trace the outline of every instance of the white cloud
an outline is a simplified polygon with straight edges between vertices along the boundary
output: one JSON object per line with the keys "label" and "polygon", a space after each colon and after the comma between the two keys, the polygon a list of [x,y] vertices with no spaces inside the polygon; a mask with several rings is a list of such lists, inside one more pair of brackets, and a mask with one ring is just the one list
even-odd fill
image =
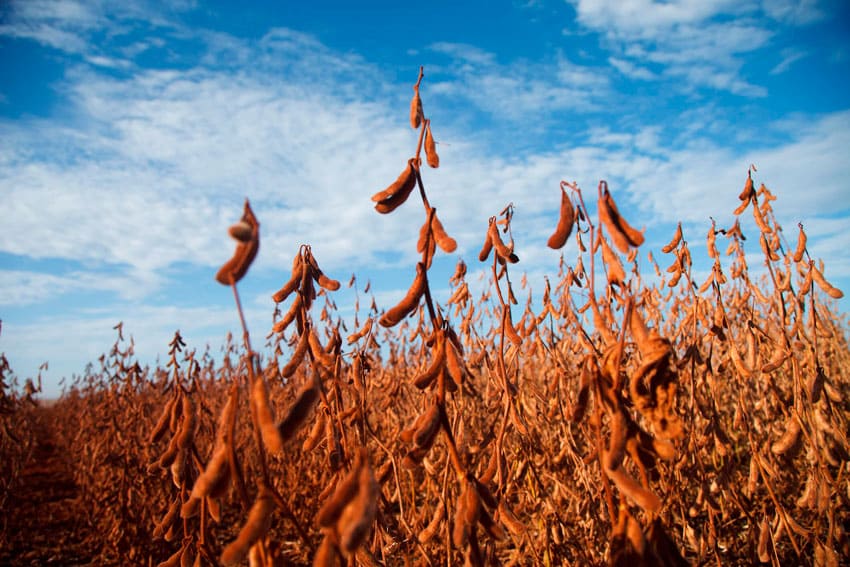
{"label": "white cloud", "polygon": [[629,0],[621,2],[605,2],[598,0],[569,0],[574,7],[580,24],[603,35],[607,46],[614,52],[609,62],[628,77],[648,79],[650,76],[633,76],[633,68],[643,68],[647,61],[662,66],[667,77],[685,81],[678,86],[685,91],[694,88],[707,88],[748,97],[764,97],[767,93],[764,88],[751,82],[742,72],[745,56],[770,45],[781,31],[780,23],[787,25],[799,25],[817,20],[821,15],[813,2],[793,3],[782,0],[764,2],[720,0],[713,1],[691,0],[677,0],[666,2],[651,0]]}
{"label": "white cloud", "polygon": [[632,62],[622,58],[610,57],[608,60],[611,65],[626,77],[639,80],[655,80],[657,75],[645,67],[637,65]]}
{"label": "white cloud", "polygon": [[[76,271],[61,275],[25,270],[0,270],[0,305],[17,307],[41,303],[51,300],[61,299],[63,295],[75,292],[111,292],[124,299],[140,299],[151,289],[161,284],[161,278],[149,272],[116,276],[112,274],[87,271]],[[145,281],[146,277],[153,281]]]}
{"label": "white cloud", "polygon": [[428,47],[431,51],[449,56],[452,64],[439,68],[439,79],[428,88],[436,94],[468,99],[477,107],[501,119],[529,122],[529,117],[549,114],[563,110],[592,110],[598,107],[601,101],[610,90],[608,78],[602,70],[576,64],[560,55],[552,60],[544,62],[515,61],[504,65],[497,62],[495,56],[476,47],[463,44],[436,43]]}
{"label": "white cloud", "polygon": [[437,42],[429,45],[430,50],[450,56],[457,60],[476,66],[490,66],[496,64],[495,58],[493,54],[474,46],[466,44],[446,42]]}
{"label": "white cloud", "polygon": [[58,50],[69,53],[80,54],[89,51],[87,36],[88,32],[107,23],[99,5],[92,3],[77,2],[72,0],[63,1],[45,0],[27,0],[10,3],[5,24],[0,26],[0,35],[33,40]]}
{"label": "white cloud", "polygon": [[747,2],[738,2],[734,0],[675,0],[667,2],[661,2],[653,0],[627,0],[620,2],[609,2],[602,0],[569,0],[575,7],[579,22],[593,28],[608,28],[614,33],[626,35],[638,39],[642,38],[647,39],[655,38],[659,32],[681,25],[701,23],[718,14],[743,11]]}
{"label": "white cloud", "polygon": [[765,12],[772,18],[778,21],[796,24],[808,24],[819,20],[823,18],[824,14],[819,5],[819,0],[763,0],[762,5]]}
{"label": "white cloud", "polygon": [[807,56],[808,52],[798,49],[789,48],[781,51],[782,60],[770,71],[770,75],[778,75],[784,73],[790,69],[793,64]]}

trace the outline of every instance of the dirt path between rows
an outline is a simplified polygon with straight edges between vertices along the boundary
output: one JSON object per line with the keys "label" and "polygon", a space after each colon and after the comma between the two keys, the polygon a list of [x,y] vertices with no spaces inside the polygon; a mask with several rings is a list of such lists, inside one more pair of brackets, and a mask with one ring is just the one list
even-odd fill
{"label": "dirt path between rows", "polygon": [[35,429],[35,446],[29,462],[23,472],[20,485],[10,496],[3,514],[8,520],[5,539],[7,544],[0,547],[0,565],[21,566],[51,565],[74,566],[91,564],[95,542],[90,537],[89,520],[81,510],[78,499],[79,490],[74,480],[70,463],[63,459],[63,454],[68,455],[57,444],[49,428],[51,409],[39,409]]}

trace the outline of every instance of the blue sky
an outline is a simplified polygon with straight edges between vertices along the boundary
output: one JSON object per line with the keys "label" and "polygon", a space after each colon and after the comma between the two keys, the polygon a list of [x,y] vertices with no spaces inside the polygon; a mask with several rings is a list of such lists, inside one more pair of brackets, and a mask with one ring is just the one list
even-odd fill
{"label": "blue sky", "polygon": [[[436,262],[432,278],[440,300],[458,256],[475,269],[488,218],[513,201],[516,247],[533,288],[541,291],[543,274],[556,275],[559,255],[544,245],[556,222],[560,179],[577,181],[589,197],[604,177],[632,225],[648,228],[645,249],[658,252],[681,219],[695,256],[703,256],[709,215],[728,227],[749,163],[759,167],[755,177],[779,195],[775,207],[789,241],[795,240],[797,221],[806,226],[811,254],[826,261],[826,278],[850,292],[850,8],[846,2],[766,0],[431,2],[426,4],[325,2],[120,2],[27,0],[0,4],[0,317],[0,347],[20,378],[34,376],[44,361],[47,390],[110,348],[121,320],[143,364],[164,356],[172,332],[179,329],[190,346],[215,352],[238,323],[230,291],[214,282],[213,275],[233,250],[225,229],[238,218],[244,198],[249,196],[263,228],[260,255],[240,287],[255,343],[269,332],[274,307],[269,296],[284,280],[300,243],[309,243],[326,272],[346,282],[355,273],[361,290],[369,280],[380,307],[390,306],[412,278],[421,208],[407,205],[388,217],[375,214],[369,197],[395,179],[414,150],[417,134],[408,126],[407,109],[419,66],[426,67],[421,98],[439,144],[441,168],[423,172],[428,194],[460,249]],[[334,298],[342,314],[352,314],[353,294],[340,290]],[[563,250],[569,263],[576,258],[573,242]]]}

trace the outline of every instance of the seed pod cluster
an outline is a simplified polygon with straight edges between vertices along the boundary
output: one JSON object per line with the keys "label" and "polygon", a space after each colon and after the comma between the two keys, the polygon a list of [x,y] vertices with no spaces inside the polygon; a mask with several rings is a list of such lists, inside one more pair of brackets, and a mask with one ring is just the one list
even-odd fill
{"label": "seed pod cluster", "polygon": [[487,234],[485,238],[484,244],[479,255],[479,259],[482,263],[487,260],[490,254],[490,251],[495,249],[496,257],[497,261],[501,264],[509,263],[513,264],[519,262],[519,257],[513,252],[514,244],[512,239],[507,246],[501,238],[499,226],[495,216],[490,218]]}
{"label": "seed pod cluster", "polygon": [[236,453],[232,452],[239,395],[239,388],[234,385],[222,410],[219,418],[212,455],[203,471],[195,481],[188,499],[183,505],[181,512],[182,518],[188,518],[197,514],[200,501],[205,498],[213,499],[221,497],[228,489],[231,477],[231,470],[236,465],[230,461]]}
{"label": "seed pod cluster", "polygon": [[452,539],[455,546],[462,549],[467,547],[467,552],[472,555],[477,555],[479,547],[477,533],[477,528],[479,524],[488,536],[495,541],[500,541],[507,537],[501,523],[494,519],[491,510],[498,509],[498,503],[489,490],[485,485],[473,477],[469,476],[462,481],[462,489],[457,500],[454,519],[454,528],[452,534]]}
{"label": "seed pod cluster", "polygon": [[821,290],[829,296],[835,299],[840,299],[844,296],[843,291],[835,287],[825,279],[822,272],[815,266],[813,261],[810,261],[810,272],[813,278],[814,283],[816,283]]}
{"label": "seed pod cluster", "polygon": [[421,463],[423,458],[427,455],[438,435],[444,415],[444,409],[441,403],[435,399],[430,404],[427,410],[418,417],[411,427],[401,432],[400,437],[404,442],[413,444],[413,448],[406,455],[402,463],[405,468],[414,468]]}
{"label": "seed pod cluster", "polygon": [[425,265],[427,270],[430,268],[438,245],[445,253],[451,253],[455,251],[457,247],[456,241],[447,234],[436,213],[436,209],[426,205],[427,219],[420,229],[417,245],[417,251],[422,254],[422,261]]}
{"label": "seed pod cluster", "polygon": [[340,282],[327,276],[321,269],[309,245],[302,245],[293,261],[289,280],[276,292],[271,296],[275,303],[281,303],[295,292],[295,297],[286,313],[272,326],[273,333],[281,333],[295,320],[299,329],[303,334],[306,311],[308,311],[317,295],[314,283],[328,291],[337,291],[341,286]]}

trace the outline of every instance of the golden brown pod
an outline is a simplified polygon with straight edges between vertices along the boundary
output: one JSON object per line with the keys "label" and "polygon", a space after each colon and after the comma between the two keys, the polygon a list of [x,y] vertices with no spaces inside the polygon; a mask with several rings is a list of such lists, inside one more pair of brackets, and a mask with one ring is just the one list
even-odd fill
{"label": "golden brown pod", "polygon": [[562,248],[571,234],[575,221],[575,210],[566,191],[561,186],[561,198],[559,220],[555,232],[548,238],[547,245],[553,249],[558,249]]}
{"label": "golden brown pod", "polygon": [[249,242],[251,238],[252,228],[249,223],[241,220],[229,227],[228,231],[231,237],[241,242]]}
{"label": "golden brown pod", "polygon": [[424,144],[424,147],[426,155],[426,160],[429,166],[433,168],[439,168],[439,155],[437,154],[435,142],[431,131],[430,120],[426,121]]}
{"label": "golden brown pod", "polygon": [[628,253],[630,247],[637,247],[643,244],[644,240],[643,234],[632,227],[621,215],[612,196],[608,190],[607,185],[604,181],[599,184],[604,188],[600,194],[599,203],[599,217],[608,230],[609,234],[617,248],[624,254]]}
{"label": "golden brown pod", "polygon": [[617,469],[622,463],[625,456],[625,450],[628,432],[626,419],[622,411],[616,410],[611,417],[610,428],[611,431],[609,439],[608,451],[604,453],[605,461],[605,467],[610,470]]}
{"label": "golden brown pod", "polygon": [[284,316],[273,325],[272,330],[275,333],[281,333],[296,319],[304,303],[303,297],[302,293],[298,293]]}
{"label": "golden brown pod", "polygon": [[780,456],[793,453],[796,449],[801,436],[801,426],[798,420],[791,415],[786,423],[785,429],[781,437],[771,445],[771,451],[775,454]]}
{"label": "golden brown pod", "polygon": [[192,443],[196,427],[196,414],[194,408],[194,403],[189,395],[183,393],[182,400],[183,411],[182,409],[183,419],[182,424],[178,436],[177,444],[179,449],[187,449]]}
{"label": "golden brown pod", "polygon": [[318,415],[310,432],[302,444],[302,450],[306,452],[312,451],[320,442],[325,431],[327,422],[327,414],[323,411],[318,411]]}
{"label": "golden brown pod", "polygon": [[765,515],[760,524],[757,551],[759,561],[763,563],[771,563],[772,553],[770,524],[766,515]]}
{"label": "golden brown pod", "polygon": [[512,321],[512,317],[510,307],[508,304],[503,307],[503,320],[505,335],[512,343],[518,347],[522,345],[523,340],[517,331]]}
{"label": "golden brown pod", "polygon": [[337,523],[337,527],[340,537],[341,548],[348,553],[353,553],[364,541],[368,534],[377,513],[377,504],[380,488],[375,479],[374,474],[363,449],[358,477],[358,491],[354,500],[349,504]]}
{"label": "golden brown pod", "polygon": [[436,244],[446,253],[453,253],[457,247],[457,242],[447,234],[441,222],[437,216],[436,211],[434,213],[431,224],[431,227]]}
{"label": "golden brown pod", "polygon": [[373,323],[372,317],[368,318],[357,332],[353,333],[347,337],[347,343],[350,345],[359,340],[368,334],[371,330]]}
{"label": "golden brown pod", "polygon": [[417,166],[415,158],[411,158],[408,162],[407,167],[391,185],[386,189],[373,195],[372,200],[376,203],[375,208],[379,213],[384,214],[391,212],[406,201],[416,184],[416,170]]}
{"label": "golden brown pod", "polygon": [[489,256],[493,246],[493,243],[490,236],[489,229],[487,234],[486,234],[484,243],[478,257],[481,262],[486,261]]}
{"label": "golden brown pod", "polygon": [[520,521],[517,518],[504,499],[499,501],[498,508],[498,521],[506,526],[511,533],[515,536],[521,536],[526,530],[526,526]]}
{"label": "golden brown pod", "polygon": [[178,401],[178,396],[172,396],[166,404],[148,440],[149,444],[152,444],[158,441],[164,434],[168,428],[170,423],[173,407]]}
{"label": "golden brown pod", "polygon": [[661,502],[657,495],[645,488],[633,478],[621,467],[614,470],[605,470],[608,475],[622,493],[636,504],[648,512],[656,513],[661,507]]}
{"label": "golden brown pod", "polygon": [[230,477],[230,469],[228,455],[228,447],[220,444],[216,449],[203,472],[196,480],[188,500],[182,505],[181,514],[183,518],[192,517],[197,514],[200,501],[205,497],[218,497],[223,495],[229,485]]}
{"label": "golden brown pod", "polygon": [[572,408],[570,419],[573,423],[580,423],[585,415],[589,399],[590,387],[592,379],[591,375],[591,371],[588,367],[588,364],[583,364],[581,370],[579,382],[579,389],[575,403]]}
{"label": "golden brown pod", "polygon": [[839,299],[844,296],[843,292],[839,289],[831,285],[824,277],[822,272],[812,263],[810,269],[814,281],[826,294],[835,299]]}
{"label": "golden brown pod", "polygon": [[412,440],[415,446],[425,448],[430,448],[439,430],[441,419],[441,413],[439,404],[434,400],[422,417],[422,422],[413,434]]}
{"label": "golden brown pod", "polygon": [[395,306],[389,310],[380,318],[379,323],[385,327],[391,327],[397,324],[411,313],[418,305],[420,299],[424,292],[426,284],[426,273],[424,265],[420,262],[416,268],[416,275],[404,298]]}
{"label": "golden brown pod", "polygon": [[282,377],[287,378],[291,376],[301,363],[308,349],[309,343],[310,329],[305,328],[300,336],[295,349],[290,359],[285,366],[281,368],[280,373]]}
{"label": "golden brown pod", "polygon": [[410,123],[412,128],[416,129],[420,127],[424,115],[421,100],[419,93],[418,87],[414,87],[414,95],[411,100],[410,107]]}
{"label": "golden brown pod", "polygon": [[304,331],[308,333],[309,349],[312,355],[313,359],[317,361],[328,370],[332,370],[335,365],[335,356],[329,354],[321,344],[319,339],[313,327],[308,331]]}
{"label": "golden brown pod", "polygon": [[768,225],[764,217],[763,213],[758,205],[754,203],[753,209],[753,213],[754,219],[762,234],[769,234],[773,232],[772,228]]}
{"label": "golden brown pod", "polygon": [[432,351],[432,360],[428,367],[414,381],[414,385],[420,389],[425,389],[431,386],[435,381],[445,366],[446,360],[446,343],[444,335],[442,331],[438,331],[436,341]]}
{"label": "golden brown pod", "polygon": [[765,373],[773,372],[782,366],[789,356],[789,354],[783,347],[775,347],[772,355],[769,361],[768,361],[762,366],[761,371]]}
{"label": "golden brown pod", "polygon": [[281,303],[294,291],[298,288],[303,278],[306,267],[303,261],[300,250],[293,260],[292,270],[290,278],[272,297],[273,301],[276,303]]}
{"label": "golden brown pod", "polygon": [[445,517],[445,506],[442,500],[439,501],[429,522],[425,528],[416,536],[420,544],[425,544],[431,540],[438,532],[443,520]]}
{"label": "golden brown pod", "polygon": [[172,503],[165,515],[160,521],[155,524],[155,528],[153,534],[154,537],[161,537],[164,533],[171,525],[176,518],[180,508],[180,499],[176,498]]}
{"label": "golden brown pod", "polygon": [[739,195],[738,199],[747,203],[755,193],[753,181],[751,175],[751,171],[748,170],[748,176],[745,182],[745,185],[742,191]]}
{"label": "golden brown pod", "polygon": [[309,415],[319,397],[319,392],[315,384],[311,384],[302,388],[298,394],[296,400],[286,415],[277,428],[279,432],[280,437],[284,443],[292,439]]}
{"label": "golden brown pod", "polygon": [[455,346],[451,341],[447,341],[446,346],[446,368],[450,377],[455,384],[459,387],[463,384],[464,377],[467,373],[465,365],[461,356],[458,352]]}
{"label": "golden brown pod", "polygon": [[252,387],[252,391],[251,402],[253,403],[258,425],[260,429],[261,437],[268,452],[274,454],[282,453],[284,441],[275,423],[269,400],[267,387],[264,377],[256,378]]}
{"label": "golden brown pod", "polygon": [[802,224],[798,224],[799,230],[798,238],[796,248],[793,254],[793,260],[798,263],[802,261],[806,249],[807,243],[807,238],[803,228]]}
{"label": "golden brown pod", "polygon": [[359,474],[362,464],[362,454],[358,453],[350,471],[336,486],[332,496],[324,502],[317,515],[316,519],[317,523],[320,527],[327,528],[333,526],[339,518],[345,508],[357,494],[359,486]]}
{"label": "golden brown pod", "polygon": [[305,254],[310,268],[311,277],[323,288],[329,291],[337,291],[341,286],[340,282],[325,275],[319,266],[315,258],[308,248]]}
{"label": "golden brown pod", "polygon": [[608,280],[610,284],[615,284],[622,285],[625,279],[625,272],[622,264],[619,258],[613,250],[608,245],[606,240],[602,234],[598,234],[598,238],[602,249],[602,257],[608,269]]}
{"label": "golden brown pod", "polygon": [[268,532],[271,525],[272,514],[275,508],[275,504],[272,494],[263,486],[249,512],[247,520],[241,529],[237,538],[225,547],[220,558],[221,563],[226,566],[238,564],[245,560],[251,546]]}
{"label": "golden brown pod", "polygon": [[248,200],[246,199],[243,212],[242,221],[251,226],[251,235],[248,241],[239,241],[233,255],[220,269],[216,275],[216,280],[223,285],[231,285],[236,283],[242,279],[256,256],[259,248],[259,224],[251,208]]}
{"label": "golden brown pod", "polygon": [[504,244],[501,237],[497,223],[493,222],[488,226],[488,232],[490,241],[498,256],[509,263],[515,263],[519,261],[518,257],[514,254],[513,247],[513,243],[509,246]]}
{"label": "golden brown pod", "polygon": [[313,567],[335,567],[339,565],[339,554],[335,546],[329,537],[325,536],[322,541],[313,561]]}
{"label": "golden brown pod", "polygon": [[761,251],[764,252],[764,255],[774,262],[779,262],[779,255],[771,249],[765,237],[763,231],[759,236],[759,244],[761,247]]}
{"label": "golden brown pod", "polygon": [[669,243],[662,248],[662,252],[669,253],[677,247],[681,240],[683,235],[682,232],[681,222],[679,222],[675,233],[673,237]]}
{"label": "golden brown pod", "polygon": [[463,548],[466,544],[471,532],[475,529],[480,509],[480,503],[477,492],[470,482],[466,481],[462,494],[457,498],[457,505],[454,520],[454,527],[452,536],[454,545],[459,548]]}
{"label": "golden brown pod", "polygon": [[167,559],[156,566],[158,567],[177,567],[179,564],[185,548],[182,547],[179,549]]}
{"label": "golden brown pod", "polygon": [[718,251],[716,245],[716,232],[715,227],[713,222],[707,234],[707,241],[706,241],[708,256],[713,259],[716,259],[718,255]]}

